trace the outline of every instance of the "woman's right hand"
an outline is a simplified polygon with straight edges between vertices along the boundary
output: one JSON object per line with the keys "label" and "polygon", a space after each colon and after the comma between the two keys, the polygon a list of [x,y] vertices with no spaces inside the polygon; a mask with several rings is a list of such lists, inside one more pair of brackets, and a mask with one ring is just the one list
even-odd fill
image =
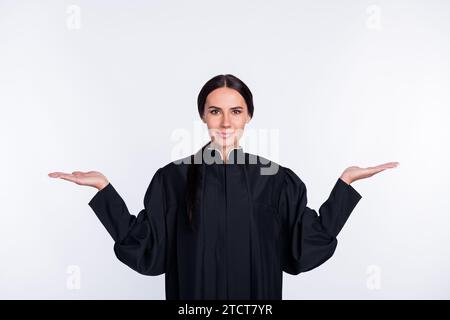
{"label": "woman's right hand", "polygon": [[100,190],[107,186],[109,183],[108,179],[100,172],[96,171],[83,172],[79,171],[75,171],[71,173],[57,172],[52,172],[47,175],[50,177],[55,178],[59,178],[73,182],[79,185],[82,185],[94,187]]}

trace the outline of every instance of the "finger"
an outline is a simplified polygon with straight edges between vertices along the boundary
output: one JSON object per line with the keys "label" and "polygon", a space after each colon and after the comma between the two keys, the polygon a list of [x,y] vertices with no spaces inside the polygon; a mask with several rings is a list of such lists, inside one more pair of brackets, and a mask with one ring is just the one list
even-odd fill
{"label": "finger", "polygon": [[374,167],[366,168],[369,169],[365,172],[371,176],[385,170],[390,168],[394,168],[398,166],[399,165],[395,162],[393,162],[384,164]]}
{"label": "finger", "polygon": [[376,173],[389,168],[394,168],[398,166],[398,162],[390,162],[386,163],[372,167],[365,168],[371,171]]}
{"label": "finger", "polygon": [[80,171],[75,171],[71,173],[74,175],[77,176],[84,174],[84,172]]}
{"label": "finger", "polygon": [[371,167],[364,169],[364,175],[371,176],[387,169],[379,166],[376,167]]}
{"label": "finger", "polygon": [[61,176],[62,175],[67,174],[68,173],[60,172],[52,172],[47,175],[54,178],[57,178]]}
{"label": "finger", "polygon": [[384,168],[393,168],[398,166],[400,164],[397,162],[389,162],[376,166],[377,169],[379,167]]}
{"label": "finger", "polygon": [[385,168],[377,168],[379,169],[375,169],[371,171],[370,175],[374,175],[381,172],[385,170]]}
{"label": "finger", "polygon": [[70,174],[63,174],[65,175],[61,175],[59,178],[69,181],[76,183],[80,182],[78,181],[80,180],[76,177]]}

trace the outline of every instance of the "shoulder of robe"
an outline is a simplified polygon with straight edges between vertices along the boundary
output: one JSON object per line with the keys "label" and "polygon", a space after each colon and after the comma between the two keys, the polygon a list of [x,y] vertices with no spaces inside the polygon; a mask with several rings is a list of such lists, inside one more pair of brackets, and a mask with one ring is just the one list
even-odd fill
{"label": "shoulder of robe", "polygon": [[183,158],[177,159],[166,164],[160,168],[160,169],[163,174],[167,174],[174,173],[180,171],[186,170],[188,166],[191,162],[191,156],[188,156]]}
{"label": "shoulder of robe", "polygon": [[278,187],[279,191],[279,204],[281,200],[286,200],[286,198],[290,198],[295,199],[304,197],[306,194],[306,185],[297,174],[291,169],[287,167],[280,166],[280,170],[279,179],[277,179]]}
{"label": "shoulder of robe", "polygon": [[289,187],[298,189],[302,190],[302,189],[306,188],[305,184],[297,174],[291,169],[287,167],[282,167],[282,179],[284,182],[285,187]]}
{"label": "shoulder of robe", "polygon": [[188,169],[190,156],[182,158],[168,163],[159,168],[156,172],[160,177],[161,182],[166,183],[174,182],[178,182],[186,178]]}

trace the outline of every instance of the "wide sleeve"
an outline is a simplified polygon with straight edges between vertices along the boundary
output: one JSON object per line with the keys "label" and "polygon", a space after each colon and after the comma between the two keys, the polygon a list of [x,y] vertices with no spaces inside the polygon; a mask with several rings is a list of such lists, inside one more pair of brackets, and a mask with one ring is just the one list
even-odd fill
{"label": "wide sleeve", "polygon": [[282,251],[281,255],[283,271],[295,275],[315,268],[325,262],[334,254],[337,244],[337,236],[346,222],[351,213],[361,198],[360,194],[350,185],[339,178],[336,182],[327,200],[319,207],[319,216],[316,211],[307,206],[307,189],[303,182],[290,168],[284,168],[284,179],[279,199],[278,208],[282,223]]}
{"label": "wide sleeve", "polygon": [[162,175],[159,168],[151,180],[144,197],[144,208],[139,212],[137,216],[131,215],[125,203],[111,183],[102,189],[98,191],[90,201],[89,205],[93,210],[114,241],[114,252],[119,260],[134,270],[142,274],[149,275],[159,275],[165,273],[166,247],[167,239],[166,230],[166,207],[162,177]]}

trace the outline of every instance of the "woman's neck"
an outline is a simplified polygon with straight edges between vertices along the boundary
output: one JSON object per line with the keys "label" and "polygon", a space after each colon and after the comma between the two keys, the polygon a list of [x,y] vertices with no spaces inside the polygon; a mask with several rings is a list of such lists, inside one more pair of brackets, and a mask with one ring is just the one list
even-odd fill
{"label": "woman's neck", "polygon": [[226,162],[228,158],[229,153],[233,150],[241,147],[238,142],[233,143],[235,144],[229,145],[219,145],[214,143],[214,141],[212,141],[209,146],[211,148],[215,148],[213,149],[219,150],[222,160],[222,161]]}

